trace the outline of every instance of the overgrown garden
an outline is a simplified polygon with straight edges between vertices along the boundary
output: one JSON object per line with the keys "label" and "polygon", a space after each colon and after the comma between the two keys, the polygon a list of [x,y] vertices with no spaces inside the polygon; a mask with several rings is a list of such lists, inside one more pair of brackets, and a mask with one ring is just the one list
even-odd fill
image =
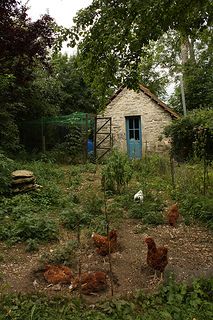
{"label": "overgrown garden", "polygon": [[[39,161],[28,162],[12,161],[5,157],[1,157],[1,168],[4,168],[5,182],[1,187],[1,217],[0,240],[8,246],[8,250],[19,243],[23,243],[27,254],[32,254],[40,250],[40,247],[51,243],[57,245],[57,249],[42,255],[39,263],[56,263],[63,264],[76,268],[79,262],[78,250],[79,246],[78,238],[80,229],[81,244],[82,249],[89,240],[93,230],[105,235],[107,231],[107,223],[105,213],[105,205],[107,206],[108,218],[111,228],[116,227],[118,231],[124,220],[133,219],[142,225],[138,232],[150,232],[150,228],[166,225],[165,210],[169,202],[178,202],[183,219],[181,223],[189,226],[197,224],[212,229],[212,191],[213,175],[212,168],[208,165],[208,179],[205,186],[206,192],[204,196],[203,164],[197,160],[182,164],[174,163],[174,181],[171,174],[171,163],[169,157],[154,155],[147,156],[142,160],[131,161],[124,155],[115,150],[109,158],[101,165],[89,163],[82,165],[73,165],[65,166]],[[192,285],[176,284],[172,278],[156,293],[133,293],[129,302],[124,298],[96,304],[94,311],[82,301],[75,298],[71,300],[67,297],[49,298],[35,294],[31,295],[1,295],[1,301],[2,307],[1,316],[5,319],[15,318],[20,319],[27,315],[34,319],[39,319],[41,314],[45,314],[44,319],[66,319],[77,319],[83,317],[87,319],[126,319],[127,315],[131,319],[167,319],[189,317],[193,316],[197,319],[202,319],[203,315],[210,316],[212,312],[212,305],[211,280],[195,280]],[[14,195],[10,193],[9,179],[11,170],[24,167],[34,172],[41,189],[24,194]],[[133,195],[141,188],[144,193],[144,201],[142,205],[133,201]],[[74,236],[59,246],[64,230]],[[1,263],[4,264],[5,255],[1,254]],[[4,281],[0,287],[4,294]]]}
{"label": "overgrown garden", "polygon": [[[212,274],[207,275],[211,253],[208,241],[212,240],[213,177],[212,162],[213,158],[212,67],[212,5],[210,0],[190,1],[143,0],[143,5],[136,0],[116,1],[103,1],[93,0],[91,5],[79,12],[74,20],[73,28],[68,30],[57,25],[52,17],[46,14],[36,21],[32,21],[28,14],[28,7],[18,0],[5,0],[0,3],[1,22],[0,26],[0,199],[0,319],[151,319],[209,319],[213,317],[212,284]],[[41,150],[43,133],[38,133],[39,149],[29,132],[34,133],[33,123],[43,124],[43,119],[68,116],[75,112],[96,114],[103,108],[114,90],[122,84],[137,90],[138,84],[143,83],[163,99],[166,87],[171,81],[175,84],[175,91],[170,98],[170,103],[176,111],[182,113],[179,79],[182,73],[188,114],[174,122],[161,133],[171,140],[171,152],[165,155],[145,154],[141,160],[130,160],[116,149],[101,164],[94,161],[81,161],[82,145],[88,137],[80,136],[78,125],[65,126],[59,130],[63,141],[56,140],[55,128],[48,128],[49,150]],[[91,303],[80,293],[75,295],[62,289],[59,293],[47,292],[46,284],[41,281],[39,290],[35,278],[34,261],[42,267],[49,263],[67,265],[80,275],[83,268],[97,267],[109,269],[110,291],[104,302],[98,298]],[[147,275],[143,270],[143,261],[138,260],[138,255],[145,256],[142,238],[147,233],[156,236],[158,240],[169,241],[171,256],[164,284],[158,288],[146,290]],[[112,228],[117,229],[119,248],[114,257],[109,254],[107,264],[96,256],[89,240],[94,231],[106,236]],[[33,191],[14,194],[11,187],[11,172],[21,169],[31,170],[35,176],[38,187]],[[113,269],[119,270],[118,278],[129,261],[134,265],[138,284],[142,278],[142,286],[124,286],[113,283],[112,274]],[[176,228],[170,229],[166,219],[166,208],[175,201],[179,206],[181,216]],[[63,40],[68,40],[72,46],[78,45],[78,55],[71,57],[59,53]],[[131,249],[138,248],[137,256],[127,255],[120,269],[116,264],[128,251],[128,236],[133,243]],[[144,196],[143,204],[133,201],[134,194],[142,189]],[[181,268],[185,268],[186,278],[177,281]],[[195,268],[203,277],[190,278],[190,274],[196,275]],[[24,285],[24,280],[28,284],[19,291],[17,285]],[[128,278],[130,274],[124,272],[122,280]],[[194,257],[199,258],[200,266],[194,261]],[[182,259],[188,262],[188,266],[183,266]],[[117,294],[113,294],[113,288],[116,284]],[[19,276],[23,268],[25,275]],[[180,248],[180,256],[175,256]]]}

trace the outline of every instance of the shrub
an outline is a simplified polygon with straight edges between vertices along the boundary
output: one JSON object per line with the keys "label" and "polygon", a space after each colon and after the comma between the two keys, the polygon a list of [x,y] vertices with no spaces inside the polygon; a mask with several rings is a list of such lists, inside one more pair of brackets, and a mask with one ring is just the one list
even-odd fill
{"label": "shrub", "polygon": [[62,264],[66,265],[71,266],[75,265],[77,261],[76,252],[78,245],[77,241],[73,240],[71,240],[66,243],[62,245],[55,250],[51,253],[45,254],[41,256],[41,262],[44,264],[52,263],[55,264]]}
{"label": "shrub", "polygon": [[89,225],[93,216],[90,215],[86,212],[82,211],[82,209],[78,206],[80,205],[71,204],[70,207],[62,211],[60,215],[61,217],[62,222],[66,228],[73,230],[77,229],[80,225],[81,226]]}
{"label": "shrub", "polygon": [[115,149],[114,149],[109,157],[106,162],[105,166],[103,167],[102,174],[102,180],[103,188],[105,184],[105,186],[106,190],[110,190],[110,191],[119,193],[123,190],[125,186],[127,186],[132,176],[133,172],[131,163],[126,154],[122,154],[122,153]]}
{"label": "shrub", "polygon": [[11,181],[11,173],[14,169],[15,168],[15,164],[13,160],[8,158],[2,153],[0,152],[0,190],[0,194],[9,193],[9,188]]}
{"label": "shrub", "polygon": [[180,202],[181,208],[181,212],[185,218],[185,219],[189,221],[195,219],[199,220],[204,223],[211,229],[213,230],[212,212],[213,204],[213,198],[209,198],[205,196],[199,196],[192,194],[188,194],[190,195],[182,195]]}
{"label": "shrub", "polygon": [[104,203],[103,199],[98,196],[98,194],[96,194],[93,192],[89,192],[86,196],[84,207],[85,211],[86,212],[90,215],[93,216],[97,216],[101,214],[102,214],[102,207]]}
{"label": "shrub", "polygon": [[164,207],[163,200],[160,198],[151,194],[144,195],[144,199],[143,203],[137,203],[132,201],[132,202],[128,211],[129,211],[129,216],[133,218],[142,219],[143,224],[157,225],[162,224],[164,221],[162,213]]}
{"label": "shrub", "polygon": [[25,241],[30,239],[34,239],[40,241],[47,241],[59,239],[58,238],[59,231],[54,221],[50,220],[47,216],[34,216],[33,214],[29,214],[19,218],[16,222],[9,220],[4,223],[5,224],[0,226],[0,240],[8,240],[11,242]]}
{"label": "shrub", "polygon": [[164,132],[166,136],[171,138],[172,146],[172,152],[175,158],[179,161],[184,161],[189,159],[194,156],[194,147],[200,135],[199,132],[200,128],[205,129],[205,143],[203,147],[205,151],[207,158],[212,159],[213,157],[213,129],[212,125],[213,121],[213,110],[212,109],[208,110],[195,110],[191,112],[186,116],[177,120],[170,125],[165,128]]}

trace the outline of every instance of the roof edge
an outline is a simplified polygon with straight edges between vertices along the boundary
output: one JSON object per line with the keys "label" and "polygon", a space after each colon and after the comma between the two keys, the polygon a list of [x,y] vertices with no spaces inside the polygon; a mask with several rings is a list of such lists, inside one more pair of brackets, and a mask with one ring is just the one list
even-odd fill
{"label": "roof edge", "polygon": [[[179,119],[180,117],[180,115],[173,110],[161,100],[146,87],[142,84],[139,85],[139,90],[141,91],[150,98],[154,101],[163,109],[167,112],[174,118]],[[110,104],[126,87],[127,86],[123,85],[118,88],[118,89],[111,97],[106,105],[106,106]]]}

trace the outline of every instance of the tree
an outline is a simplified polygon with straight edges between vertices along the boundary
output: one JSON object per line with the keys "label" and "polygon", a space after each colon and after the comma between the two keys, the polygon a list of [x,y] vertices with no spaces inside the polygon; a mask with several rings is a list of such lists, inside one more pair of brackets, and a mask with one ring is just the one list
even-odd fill
{"label": "tree", "polygon": [[55,40],[55,35],[54,31],[55,25],[54,20],[49,15],[45,15],[33,23],[27,14],[28,7],[21,5],[20,1],[16,0],[3,0],[0,4],[0,13],[1,17],[0,24],[0,35],[1,39],[0,46],[0,61],[3,73],[9,73],[14,75],[18,84],[25,84],[32,78],[32,66],[34,66],[38,60],[46,65],[48,51],[52,46]]}
{"label": "tree", "polygon": [[60,112],[63,115],[78,111],[89,113],[96,113],[99,107],[99,103],[98,98],[91,89],[85,82],[83,78],[83,74],[78,62],[78,56],[69,57],[66,55],[58,54],[53,55],[51,63],[52,67],[52,76],[60,82],[61,86],[59,96],[60,94],[60,100],[59,104]]}
{"label": "tree", "polygon": [[22,5],[20,1],[16,0],[2,0],[0,4],[0,57],[1,70],[0,81],[0,109],[1,129],[0,142],[5,150],[15,150],[18,145],[18,123],[31,115],[32,107],[28,102],[30,94],[30,87],[35,75],[34,70],[38,62],[47,67],[48,56],[50,48],[53,46],[55,39],[55,31],[54,33],[55,24],[53,20],[49,15],[45,15],[40,19],[33,23],[27,14],[27,7]]}
{"label": "tree", "polygon": [[75,27],[70,31],[71,45],[79,44],[79,50],[86,72],[86,76],[92,83],[94,88],[104,96],[108,87],[123,82],[132,88],[136,88],[139,80],[138,73],[138,69],[144,49],[149,43],[152,40],[156,41],[164,33],[170,29],[178,30],[183,34],[190,34],[191,30],[203,28],[211,22],[212,9],[210,0],[150,0],[105,0],[101,1],[97,0],[93,0],[92,4],[85,9],[81,10],[75,19]]}
{"label": "tree", "polygon": [[[208,28],[197,34],[196,38],[191,45],[193,54],[191,54],[186,62],[183,66],[184,84],[186,102],[186,106],[188,111],[195,109],[202,108],[211,108],[212,106],[213,94],[212,90],[213,82],[212,73],[213,75],[213,47],[212,42],[213,30],[212,28]],[[177,89],[176,95],[174,98],[176,108],[180,107],[180,94]]]}

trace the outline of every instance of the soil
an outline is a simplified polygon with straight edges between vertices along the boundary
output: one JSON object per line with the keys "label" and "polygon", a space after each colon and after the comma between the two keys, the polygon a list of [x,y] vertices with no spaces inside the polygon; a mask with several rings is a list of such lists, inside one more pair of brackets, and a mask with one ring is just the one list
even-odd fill
{"label": "soil", "polygon": [[[172,275],[177,282],[185,281],[189,284],[194,278],[201,277],[213,277],[213,237],[211,232],[207,229],[199,225],[186,226],[183,221],[179,222],[175,228],[165,225],[160,225],[156,227],[148,227],[143,225],[137,220],[127,218],[122,220],[117,229],[118,233],[118,251],[111,254],[112,268],[113,290],[114,296],[118,297],[131,295],[141,289],[147,292],[154,291],[159,286],[159,282],[153,281],[153,277],[154,271],[149,268],[146,263],[147,247],[144,241],[144,237],[148,235],[153,237],[157,245],[164,245],[168,246],[168,254],[169,262],[164,273],[164,282],[166,282]],[[80,294],[76,291],[71,292],[68,285],[60,285],[50,286],[46,283],[41,270],[41,257],[45,254],[53,252],[69,240],[76,239],[76,235],[63,229],[59,243],[50,243],[39,246],[39,251],[34,253],[26,253],[26,245],[22,244],[17,244],[11,247],[0,241],[0,293],[44,293],[48,295],[61,295],[71,297]],[[91,271],[104,271],[108,273],[108,281],[109,287],[107,291],[99,294],[85,297],[91,303],[111,297],[109,274],[109,264],[108,257],[104,258],[98,255],[96,252],[91,239],[83,235],[82,240],[83,244],[82,248],[81,263],[82,272]],[[90,190],[91,188],[100,189],[100,174],[90,174],[84,179],[84,183],[79,188],[80,194],[84,194],[84,189]],[[77,267],[71,270],[77,275],[78,273]]]}
{"label": "soil", "polygon": [[[144,230],[143,225],[138,224],[138,220],[124,219],[118,230],[119,250],[111,255],[113,276],[113,289],[115,297],[126,296],[130,295],[138,290],[151,291],[156,289],[158,282],[153,282],[152,277],[154,273],[146,264],[146,259],[147,249],[143,240],[146,235],[152,236],[158,245],[167,245],[169,249],[169,262],[164,273],[164,281],[166,281],[172,274],[177,281],[183,281],[190,282],[196,277],[208,277],[213,276],[213,256],[212,252],[213,244],[213,238],[210,232],[205,228],[198,226],[186,226],[180,223],[175,229],[168,226],[149,227]],[[39,272],[41,255],[48,252],[52,252],[58,244],[54,244],[40,247],[39,251],[32,254],[26,253],[25,246],[21,244],[10,247],[0,242],[1,261],[0,264],[0,288],[2,293],[21,292],[19,293],[41,292],[52,295],[59,294],[76,296],[77,292],[70,292],[68,285],[50,286],[44,280],[42,272]],[[88,239],[82,251],[82,272],[89,271],[102,271],[109,272],[109,267],[108,258],[103,258],[97,254],[90,239]],[[107,291],[91,297],[87,298],[90,302],[105,299],[111,295],[111,291],[109,288]],[[66,235],[66,240],[73,235]],[[78,270],[73,270],[76,274]]]}

